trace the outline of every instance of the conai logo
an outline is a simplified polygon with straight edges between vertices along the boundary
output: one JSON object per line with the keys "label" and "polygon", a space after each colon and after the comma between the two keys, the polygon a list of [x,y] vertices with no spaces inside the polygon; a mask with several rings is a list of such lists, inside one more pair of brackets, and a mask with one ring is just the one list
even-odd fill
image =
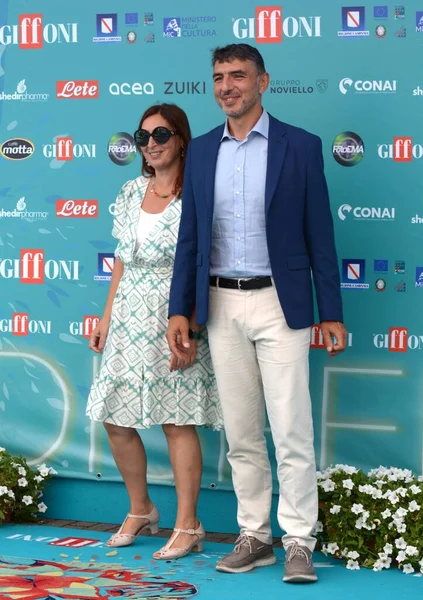
{"label": "conai logo", "polygon": [[45,261],[44,256],[44,250],[40,249],[22,249],[20,255],[19,259],[0,258],[0,278],[9,279],[19,279],[22,284],[44,284],[44,278],[51,280],[56,279],[79,280],[79,261],[69,260],[49,260]]}
{"label": "conai logo", "polygon": [[339,89],[341,93],[345,95],[351,87],[357,93],[396,93],[396,80],[391,81],[387,80],[370,80],[366,81],[360,80],[355,81],[350,78],[343,78],[339,84]]}
{"label": "conai logo", "polygon": [[344,204],[339,207],[338,212],[338,216],[342,221],[346,220],[348,214],[352,212],[353,218],[359,220],[395,220],[395,208],[367,207],[357,207],[353,208],[350,204]]}
{"label": "conai logo", "polygon": [[42,14],[23,14],[19,16],[19,25],[5,25],[0,28],[0,45],[18,44],[21,49],[39,49],[43,47],[43,41],[47,44],[60,43],[78,43],[78,23],[56,24],[49,23],[43,26]]}
{"label": "conai logo", "polygon": [[299,37],[321,37],[321,16],[302,17],[288,17],[282,19],[282,6],[256,7],[256,13],[255,17],[233,19],[233,32],[236,38],[241,39],[254,39],[258,43],[278,43],[282,42],[282,34],[288,38]]}

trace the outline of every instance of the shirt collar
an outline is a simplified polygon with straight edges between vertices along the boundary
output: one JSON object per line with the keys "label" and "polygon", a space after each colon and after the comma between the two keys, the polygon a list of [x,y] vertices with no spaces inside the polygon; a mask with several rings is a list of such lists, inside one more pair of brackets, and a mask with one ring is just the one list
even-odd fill
{"label": "shirt collar", "polygon": [[[257,122],[246,136],[247,138],[253,131],[261,135],[266,139],[268,139],[269,129],[269,115],[264,108],[262,114]],[[223,141],[225,139],[236,139],[230,133],[228,125],[228,121],[226,119],[224,130],[220,141]]]}

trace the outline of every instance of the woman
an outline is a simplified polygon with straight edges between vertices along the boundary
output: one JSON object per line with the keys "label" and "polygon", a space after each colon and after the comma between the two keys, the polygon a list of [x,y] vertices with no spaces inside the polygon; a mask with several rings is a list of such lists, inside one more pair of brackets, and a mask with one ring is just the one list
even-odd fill
{"label": "woman", "polygon": [[192,551],[201,551],[205,532],[196,514],[202,469],[201,449],[195,426],[200,425],[220,429],[223,424],[205,331],[198,332],[193,314],[191,326],[193,339],[190,352],[184,362],[171,355],[165,337],[167,324],[168,302],[181,210],[181,198],[186,149],[191,137],[189,124],[185,113],[175,105],[163,104],[153,106],[145,112],[134,135],[136,145],[142,156],[142,176],[126,183],[117,197],[112,235],[118,239],[110,289],[103,316],[90,338],[89,347],[96,352],[104,352],[101,367],[91,389],[86,413],[92,420],[104,422],[113,456],[124,480],[130,499],[130,511],[118,532],[109,539],[108,547],[129,546],[142,531],[158,532],[159,513],[148,495],[146,476],[147,459],[142,441],[136,430],[161,425],[166,435],[178,500],[178,509],[174,532],[168,542],[154,557],[158,559],[180,558]]}

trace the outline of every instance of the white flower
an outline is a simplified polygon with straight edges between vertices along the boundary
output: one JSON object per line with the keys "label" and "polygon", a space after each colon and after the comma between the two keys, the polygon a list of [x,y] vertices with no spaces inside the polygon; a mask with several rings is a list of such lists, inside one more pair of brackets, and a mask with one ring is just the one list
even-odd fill
{"label": "white flower", "polygon": [[374,488],[372,495],[372,498],[375,499],[379,499],[383,497],[383,493],[381,489]]}
{"label": "white flower", "polygon": [[352,570],[360,570],[360,567],[358,561],[356,561],[349,559],[346,565],[346,567],[347,569]]}
{"label": "white flower", "polygon": [[423,557],[419,562],[420,567],[422,567],[423,569]]}
{"label": "white flower", "polygon": [[375,488],[371,485],[365,484],[367,485],[360,485],[359,487],[359,491],[366,494],[371,495],[373,494],[376,488]]}
{"label": "white flower", "polygon": [[383,487],[383,486],[386,482],[382,480],[376,480],[375,483],[379,488]]}
{"label": "white flower", "polygon": [[324,529],[323,526],[322,522],[318,521],[317,521],[313,531],[313,534],[320,533],[318,532],[323,532]]}
{"label": "white flower", "polygon": [[335,554],[336,551],[339,550],[339,547],[337,543],[335,542],[328,544],[326,549],[329,554]]}
{"label": "white flower", "polygon": [[48,476],[50,471],[49,470],[48,468],[44,468],[39,471],[41,476],[46,477]]}
{"label": "white flower", "polygon": [[416,546],[407,546],[405,550],[406,555],[409,556],[418,556],[419,552]]}
{"label": "white flower", "polygon": [[358,472],[358,469],[354,467],[347,465],[340,464],[335,467],[347,474],[353,474]]}
{"label": "white flower", "polygon": [[25,468],[21,466],[18,469],[19,476],[20,475],[22,476],[25,477],[27,473]]}
{"label": "white flower", "polygon": [[399,496],[404,497],[407,495],[407,489],[403,487],[398,487],[400,488],[397,488],[396,492]]}
{"label": "white flower", "polygon": [[5,452],[6,449],[4,447],[0,447],[0,453]]}
{"label": "white flower", "polygon": [[411,512],[414,512],[420,510],[420,505],[418,505],[416,501],[415,502],[414,500],[409,503],[409,508],[407,509]]}
{"label": "white flower", "polygon": [[363,521],[367,521],[367,520],[370,515],[369,511],[363,511],[361,516],[362,516]]}
{"label": "white flower", "polygon": [[31,496],[27,495],[25,495],[24,497],[23,495],[22,501],[24,504],[29,505],[33,503],[33,498]]}
{"label": "white flower", "polygon": [[398,563],[399,563],[405,560],[406,559],[406,555],[404,551],[402,550],[399,552],[398,553],[396,559]]}
{"label": "white flower", "polygon": [[6,494],[8,494],[8,490],[9,491],[7,487],[5,486],[0,486],[0,497]]}
{"label": "white flower", "polygon": [[395,504],[399,502],[400,499],[399,498],[396,492],[389,492],[388,496],[389,502],[390,500],[391,504]]}
{"label": "white flower", "polygon": [[354,551],[350,551],[349,553],[348,551],[347,558],[349,558],[355,560],[360,556],[358,552]]}
{"label": "white flower", "polygon": [[412,493],[412,494],[416,495],[420,493],[421,493],[421,488],[419,486],[413,485],[409,488]]}
{"label": "white flower", "polygon": [[42,464],[37,466],[37,470],[40,471],[43,469],[46,469],[46,464],[44,463]]}
{"label": "white flower", "polygon": [[401,507],[399,508],[398,508],[393,517],[395,519],[399,520],[406,516],[408,512],[407,510]]}
{"label": "white flower", "polygon": [[28,484],[27,479],[23,477],[18,480],[18,485],[21,487],[26,487]]}
{"label": "white flower", "polygon": [[391,516],[391,511],[388,509],[385,510],[385,511],[381,513],[381,516],[385,519]]}
{"label": "white flower", "polygon": [[405,523],[396,523],[397,532],[400,533],[405,533],[407,528]]}
{"label": "white flower", "polygon": [[356,520],[355,527],[359,529],[362,529],[364,524],[362,517],[360,517],[360,518]]}
{"label": "white flower", "polygon": [[39,483],[40,483],[45,480],[44,479],[42,476],[35,476],[34,479]]}
{"label": "white flower", "polygon": [[387,476],[389,481],[394,481],[394,482],[398,481],[398,476],[395,474],[391,474]]}
{"label": "white flower", "polygon": [[407,563],[403,565],[403,572],[406,574],[410,574],[415,572],[413,571],[415,571],[413,567],[410,563]]}
{"label": "white flower", "polygon": [[373,567],[373,571],[381,571],[383,567],[382,568],[382,563],[380,559],[375,562]]}
{"label": "white flower", "polygon": [[423,482],[423,475],[419,475],[421,476],[417,476],[419,477],[417,478],[419,482]]}
{"label": "white flower", "polygon": [[341,506],[339,505],[335,505],[329,509],[329,512],[332,514],[338,514],[341,510]]}
{"label": "white flower", "polygon": [[13,491],[11,490],[8,491],[8,496],[13,499],[15,499],[15,495]]}
{"label": "white flower", "polygon": [[407,548],[407,544],[403,538],[402,537],[395,539],[395,544],[396,548],[400,550],[404,550]]}
{"label": "white flower", "polygon": [[42,502],[43,503],[39,503],[37,507],[39,512],[40,512],[44,513],[47,509],[48,508],[47,505],[46,505]]}
{"label": "white flower", "polygon": [[353,482],[350,478],[348,479],[343,480],[343,487],[347,489],[352,490],[354,486],[354,484]]}
{"label": "white flower", "polygon": [[363,505],[361,504],[355,504],[357,503],[353,504],[352,509],[351,507],[351,512],[357,515],[363,512]]}
{"label": "white flower", "polygon": [[385,556],[380,558],[379,562],[382,568],[384,568],[389,569],[391,565],[392,559],[389,557]]}
{"label": "white flower", "polygon": [[393,550],[393,548],[392,544],[388,543],[386,543],[383,549],[385,554],[388,555],[392,554]]}
{"label": "white flower", "polygon": [[318,484],[327,492],[332,491],[336,488],[336,484],[330,479],[326,479],[322,483]]}

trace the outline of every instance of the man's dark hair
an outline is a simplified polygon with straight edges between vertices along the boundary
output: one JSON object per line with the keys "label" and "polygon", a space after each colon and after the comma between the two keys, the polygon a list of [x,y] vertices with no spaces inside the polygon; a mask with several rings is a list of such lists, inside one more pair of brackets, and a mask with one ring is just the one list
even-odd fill
{"label": "man's dark hair", "polygon": [[249,44],[240,43],[238,44],[232,44],[214,49],[212,56],[212,64],[214,68],[216,63],[231,62],[237,59],[241,61],[251,60],[255,65],[258,75],[263,75],[266,71],[263,58],[259,51]]}

